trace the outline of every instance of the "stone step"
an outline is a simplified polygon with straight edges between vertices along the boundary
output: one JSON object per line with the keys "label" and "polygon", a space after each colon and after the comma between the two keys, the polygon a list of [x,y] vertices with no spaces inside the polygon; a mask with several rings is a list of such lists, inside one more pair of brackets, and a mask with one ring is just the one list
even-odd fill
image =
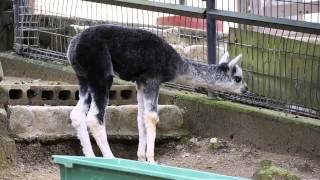
{"label": "stone step", "polygon": [[[9,130],[16,140],[29,141],[37,140],[44,141],[53,141],[63,139],[75,138],[76,134],[75,129],[72,127],[69,115],[73,107],[71,106],[25,106],[17,105],[17,106],[8,106],[9,118]],[[123,105],[119,106],[108,106],[106,116],[105,114],[107,131],[109,139],[137,139],[138,135],[137,124],[137,105]],[[157,139],[178,139],[188,134],[187,131],[183,129],[183,111],[176,106],[172,105],[159,105],[159,111],[160,121],[157,130]]]}

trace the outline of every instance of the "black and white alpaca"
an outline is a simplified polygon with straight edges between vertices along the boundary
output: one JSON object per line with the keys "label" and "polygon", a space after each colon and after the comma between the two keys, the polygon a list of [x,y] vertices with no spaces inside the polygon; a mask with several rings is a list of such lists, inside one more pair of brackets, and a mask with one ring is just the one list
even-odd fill
{"label": "black and white alpaca", "polygon": [[138,116],[139,143],[137,152],[138,160],[143,161],[154,162],[154,148],[156,133],[156,125],[159,121],[157,110],[159,91],[159,87],[162,82],[175,81],[187,83],[194,86],[198,86],[225,91],[237,93],[241,93],[247,90],[246,85],[242,80],[242,70],[237,64],[242,56],[240,55],[228,63],[228,52],[223,56],[219,65],[207,65],[198,63],[182,58],[170,45],[153,33],[140,29],[124,28],[119,26],[103,25],[98,25],[87,29],[73,38],[70,43],[67,56],[78,77],[80,87],[79,100],[77,104],[70,114],[72,124],[76,129],[77,135],[80,140],[85,156],[94,156],[87,128],[89,128],[104,157],[110,158],[114,157],[108,144],[104,118],[105,112],[105,108],[108,103],[109,92],[113,82],[113,78],[117,76],[124,80],[136,82],[137,86]]}

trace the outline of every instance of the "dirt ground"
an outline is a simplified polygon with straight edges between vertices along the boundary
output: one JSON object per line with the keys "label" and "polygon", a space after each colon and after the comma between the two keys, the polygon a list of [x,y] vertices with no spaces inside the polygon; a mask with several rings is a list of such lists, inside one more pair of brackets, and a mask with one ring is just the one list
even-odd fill
{"label": "dirt ground", "polygon": [[[156,149],[156,158],[160,164],[182,167],[212,172],[227,175],[245,177],[251,177],[257,168],[262,160],[270,160],[275,164],[297,175],[303,179],[320,179],[320,158],[313,159],[296,155],[281,154],[265,152],[255,148],[244,145],[240,145],[229,140],[221,140],[220,147],[214,150],[209,148],[210,144],[208,138],[191,138],[176,142],[166,142],[158,143]],[[81,155],[79,141],[67,141],[56,143],[28,143],[18,144],[18,160],[17,166],[0,170],[0,179],[7,180],[59,180],[59,168],[51,160],[51,155],[56,154],[77,155]],[[111,148],[117,157],[132,159],[136,160],[136,143],[128,142],[116,143],[111,141]]]}

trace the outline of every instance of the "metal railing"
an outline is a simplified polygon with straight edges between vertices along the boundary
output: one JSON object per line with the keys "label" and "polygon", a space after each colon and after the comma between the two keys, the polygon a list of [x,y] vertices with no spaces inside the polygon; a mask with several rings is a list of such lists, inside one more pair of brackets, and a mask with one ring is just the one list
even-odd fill
{"label": "metal railing", "polygon": [[[15,30],[16,37],[15,46],[16,52],[27,57],[53,61],[57,63],[67,63],[65,55],[70,38],[91,25],[104,23],[141,28],[151,31],[167,40],[182,56],[206,63],[217,63],[216,61],[225,51],[229,51],[232,57],[242,52],[243,60],[241,64],[245,73],[245,79],[252,93],[240,96],[218,92],[212,93],[225,99],[312,117],[320,118],[320,50],[320,5],[319,1],[311,0],[215,0],[208,1],[196,0],[73,0],[14,0],[15,10]],[[167,86],[189,90],[191,89],[182,85],[167,84]],[[199,92],[207,93],[206,89]]]}

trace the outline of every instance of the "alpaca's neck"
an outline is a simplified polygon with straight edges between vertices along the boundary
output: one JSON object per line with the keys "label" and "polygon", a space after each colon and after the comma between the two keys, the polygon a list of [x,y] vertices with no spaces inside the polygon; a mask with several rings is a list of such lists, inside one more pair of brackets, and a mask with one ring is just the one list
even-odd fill
{"label": "alpaca's neck", "polygon": [[186,58],[181,64],[179,67],[179,70],[175,82],[188,85],[195,87],[205,87],[209,84],[211,83],[210,80],[210,75],[209,66],[205,64],[199,63],[190,60],[186,60]]}

